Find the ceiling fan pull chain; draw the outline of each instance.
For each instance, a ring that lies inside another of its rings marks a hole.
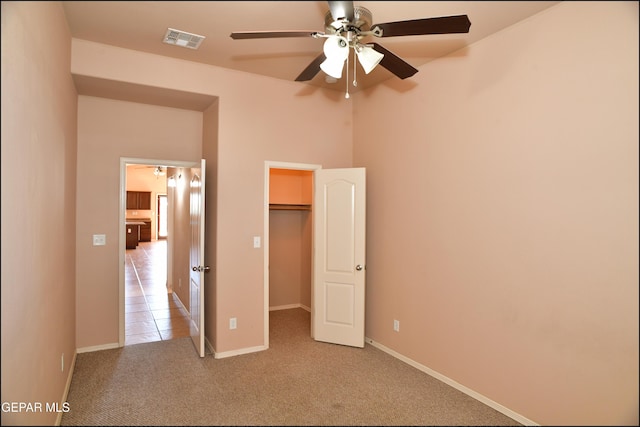
[[[346,89],[345,98],[348,99],[350,98],[349,91],[348,73],[349,63],[349,55],[347,55],[346,62],[346,68],[345,66],[346,72],[345,80],[346,84]]]
[[[357,76],[356,57],[356,52],[354,47],[354,53],[353,51],[354,59],[353,61],[354,67],[353,73],[354,75],[353,83],[352,83],[354,87],[357,87],[357,79],[356,74]]]

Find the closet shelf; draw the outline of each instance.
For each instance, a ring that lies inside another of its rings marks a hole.
[[[270,210],[301,210],[310,211],[311,209],[311,205],[307,204],[270,204],[269,207]]]

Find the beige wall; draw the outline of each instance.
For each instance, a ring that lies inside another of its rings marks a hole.
[[[289,205],[269,209],[269,309],[281,309],[299,306],[307,310],[311,309],[311,276],[313,201],[313,171],[270,168],[269,189],[269,204]],[[290,205],[308,205],[303,207]]]
[[[214,273],[205,275],[207,310],[215,312],[215,319],[206,314],[205,335],[217,353],[226,354],[264,346],[264,258],[262,249],[253,249],[253,236],[263,236],[264,167],[266,161],[320,164],[324,167],[346,167],[351,165],[352,145],[351,106],[344,102],[342,94],[302,90],[299,84],[266,78],[74,39],[72,43],[72,73],[78,76],[100,78],[215,96],[220,102],[212,109],[217,110],[217,122],[202,124],[211,127],[210,134],[217,132],[217,141],[200,143],[198,155],[212,156],[211,144],[217,144],[212,174],[207,182],[215,185],[215,258],[207,263],[214,266]],[[79,347],[93,347],[112,343],[117,331],[117,314],[112,307],[117,298],[117,287],[111,284],[90,284],[90,273],[78,278],[78,289],[87,286],[87,291],[79,295],[78,311],[98,317],[102,321],[79,325]],[[111,149],[123,156],[138,156],[144,148],[145,156],[167,158],[166,147],[157,149],[151,144],[141,145],[135,133],[126,138],[126,143]],[[101,265],[100,270],[116,265],[117,251],[114,247],[106,255],[86,260]],[[78,127],[99,133],[101,122],[89,123],[80,114]],[[89,290],[94,287],[100,292],[103,301],[112,301],[108,307],[96,307],[98,301]],[[326,139],[326,121],[334,124],[338,137]],[[153,116],[133,114],[133,118],[148,123],[154,122]],[[227,320],[232,317],[237,317],[238,329],[229,330]],[[175,80],[176,73],[191,75],[189,79]],[[78,194],[78,205],[85,205],[84,194]],[[142,111],[147,110],[135,103],[129,104]],[[84,135],[79,134],[79,144],[84,145]],[[207,238],[209,248],[212,240],[210,229]],[[116,198],[112,203],[111,210],[117,206]],[[80,99],[101,99],[84,96]],[[110,167],[105,164],[98,169]]]
[[[169,175],[176,175],[176,187],[168,188],[168,203],[169,217],[167,245],[168,253],[168,286],[178,297],[186,309],[190,310],[189,280],[191,270],[190,255],[191,237],[190,214],[190,183],[192,176],[191,168],[169,168]]]
[[[299,210],[270,210],[269,215],[269,303],[269,307],[273,309],[291,308],[293,306],[300,306],[308,310],[311,305],[310,297],[311,279],[310,261],[311,257],[311,231],[312,215],[311,211]]]
[[[218,159],[219,111],[219,102],[217,101],[205,110],[203,116],[204,120],[203,127],[203,156],[206,160],[205,179],[206,183],[205,204],[205,214],[206,218],[205,227],[205,265],[211,268],[205,276],[204,286],[205,310],[205,337],[208,346],[212,346],[215,339],[215,332],[217,328],[217,284],[216,280],[217,252],[217,228],[218,224],[217,217],[218,179],[217,181]]]
[[[366,335],[375,342],[449,379],[507,412],[540,424],[638,424],[638,7],[636,2],[565,2],[447,58],[424,65],[410,82],[393,80],[345,101],[341,92],[309,91],[306,86],[70,39],[60,4],[51,2],[2,2],[2,401],[62,401],[69,373],[69,356],[79,347],[110,345],[118,340],[118,215],[119,157],[208,160],[207,208],[217,214],[207,224],[207,259],[216,271],[207,276],[207,338],[219,353],[260,347],[263,343],[263,254],[252,246],[253,235],[263,235],[264,162],[268,160],[338,167],[367,167],[368,202]],[[77,101],[69,72],[75,75],[217,96],[220,100],[203,113],[82,96]],[[2,414],[2,424],[54,424],[56,413]],[[150,124],[159,125],[170,134],[186,126],[185,145],[149,141]],[[107,234],[107,246],[93,248],[90,237],[95,233]],[[228,331],[228,317],[238,317],[238,330]],[[392,332],[393,318],[401,321],[399,333]],[[328,140],[326,123],[332,123],[335,134]],[[173,79],[177,71],[191,78]],[[61,373],[61,353],[67,362]],[[76,170],[76,119],[78,144]]]
[[[1,392],[3,407],[0,417],[1,425],[53,425],[60,414],[44,411],[46,403],[61,404],[75,355],[75,255],[76,115],[76,93],[70,74],[71,40],[61,5],[56,2],[3,2],[1,7],[2,31],[2,70],[1,183],[2,187],[1,274]],[[26,413],[4,412],[4,402],[40,403],[44,410]]]
[[[534,422],[544,425],[638,425],[638,2],[565,2],[460,51],[424,66],[413,79],[414,88],[403,93],[403,84],[380,86],[354,97],[354,165],[367,167],[368,191],[366,336]],[[400,320],[400,332],[393,332],[393,319]]]
[[[120,158],[134,158],[198,162],[201,155],[202,135],[202,113],[198,112],[80,95],[78,99],[78,160],[77,207],[77,347],[81,350],[119,345],[119,248],[121,219],[120,214]],[[106,234],[106,246],[92,246],[92,234]]]

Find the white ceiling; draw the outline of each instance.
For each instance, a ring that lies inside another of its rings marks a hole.
[[[72,37],[135,50],[293,81],[322,51],[324,39],[315,39],[311,37],[232,40],[229,33],[236,31],[295,30],[325,32],[324,17],[329,9],[326,1],[62,1]],[[373,16],[373,24],[415,19],[466,14],[472,23],[468,34],[425,35],[392,37],[363,40],[377,42],[416,68],[434,59],[456,51],[560,2],[558,1],[355,1],[354,5],[368,8]],[[166,44],[162,42],[168,27],[206,36],[198,51]],[[358,90],[397,76],[379,66],[368,75],[358,68]],[[311,81],[298,83],[324,87],[344,91],[345,76],[335,84],[326,83],[324,72],[319,72]],[[349,80],[352,80],[352,67],[349,67]]]

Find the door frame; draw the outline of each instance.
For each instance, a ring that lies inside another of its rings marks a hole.
[[[315,171],[323,168],[317,164],[294,163],[275,161],[265,161],[264,194],[264,206],[263,247],[264,261],[263,265],[264,269],[263,275],[264,291],[264,318],[263,322],[264,326],[264,348],[269,349],[269,296],[270,292],[269,281],[269,239],[270,219],[269,210],[270,188],[270,171],[272,168],[279,169]],[[313,319],[313,294],[312,292],[311,313]]]
[[[142,158],[120,157],[119,213],[118,238],[119,298],[119,347],[124,347],[125,343],[125,280],[126,232],[125,218],[126,220],[126,189],[127,165],[134,165],[134,164],[154,166],[160,165],[169,167],[188,168],[199,167],[201,162],[192,162],[172,160],[166,160]],[[171,267],[168,262],[167,268],[169,271]]]

